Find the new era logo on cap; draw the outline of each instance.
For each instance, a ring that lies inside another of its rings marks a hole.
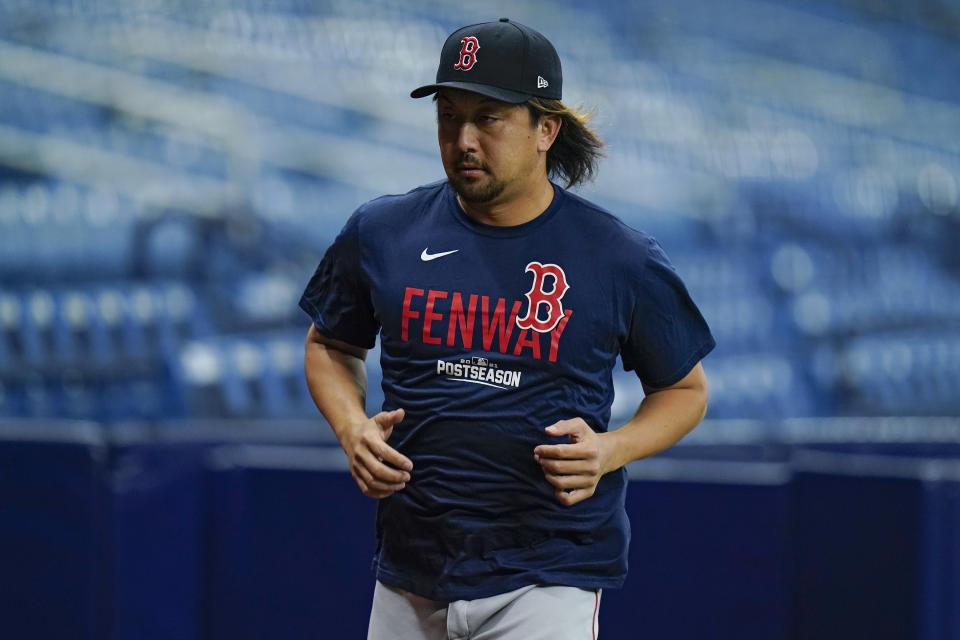
[[[562,76],[560,60],[552,44],[540,33],[524,25],[502,18],[498,21],[468,25],[453,32],[444,43],[435,82],[418,88],[411,92],[411,97],[418,98],[433,94],[444,86],[474,92],[517,105],[535,96],[550,99],[561,100]]]

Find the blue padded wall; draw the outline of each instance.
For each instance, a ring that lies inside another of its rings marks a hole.
[[[923,446],[895,448],[902,456],[878,456],[874,454],[800,451],[796,457],[796,487],[797,639],[864,637],[898,639],[956,638],[957,487],[960,480],[960,460],[915,457],[930,446]]]
[[[87,640],[109,637],[109,625],[106,614],[110,599],[109,586],[106,576],[110,563],[107,553],[111,534],[107,522],[103,477],[105,448],[99,438],[99,432],[89,424],[77,423],[50,428],[4,426],[0,431],[0,618],[3,622],[2,635],[8,638],[49,638],[68,637]]]
[[[658,460],[633,465],[627,503],[632,529],[628,579],[622,590],[605,592],[600,627],[612,631],[607,637],[625,637],[632,628],[652,638],[709,638],[739,640],[789,639],[792,626],[793,567],[791,551],[793,544],[790,474],[787,463],[706,459]]]
[[[214,640],[317,637],[322,638],[364,638],[373,590],[373,575],[370,567],[374,546],[375,502],[361,495],[349,474],[337,468],[344,455],[337,449],[298,449],[256,446],[239,446],[215,450],[208,488],[211,501],[206,542],[204,637]]]
[[[314,427],[271,425],[219,428],[107,429],[88,423],[68,423],[26,432],[21,425],[0,424],[0,607],[5,637],[210,640],[274,637],[363,637],[372,596],[375,501],[363,497],[346,471],[344,453]],[[769,430],[746,429],[727,440],[711,428],[657,457],[631,464],[627,507],[632,529],[629,576],[623,589],[605,591],[600,621],[603,638],[630,637],[641,627],[652,637],[794,640],[870,637],[903,640],[960,640],[960,441],[870,439],[831,423],[839,432],[834,440],[805,441]]]

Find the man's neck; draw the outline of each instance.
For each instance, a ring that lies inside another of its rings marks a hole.
[[[479,222],[494,226],[516,226],[534,219],[544,212],[552,203],[554,196],[554,187],[545,176],[543,181],[537,183],[536,187],[519,195],[487,203],[476,203],[466,202],[457,194],[458,202],[465,213],[471,218]]]

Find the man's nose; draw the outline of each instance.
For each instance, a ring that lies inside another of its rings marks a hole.
[[[475,151],[478,145],[477,138],[477,127],[473,123],[465,122],[459,128],[457,141],[458,147],[461,151]]]

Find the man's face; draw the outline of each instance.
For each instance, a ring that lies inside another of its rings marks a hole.
[[[475,93],[453,89],[441,89],[437,101],[438,137],[444,169],[451,184],[463,201],[475,204],[486,204],[509,200],[534,185],[537,178],[545,175],[545,162],[540,153],[541,141],[540,128],[532,123],[526,106],[505,103]]]

